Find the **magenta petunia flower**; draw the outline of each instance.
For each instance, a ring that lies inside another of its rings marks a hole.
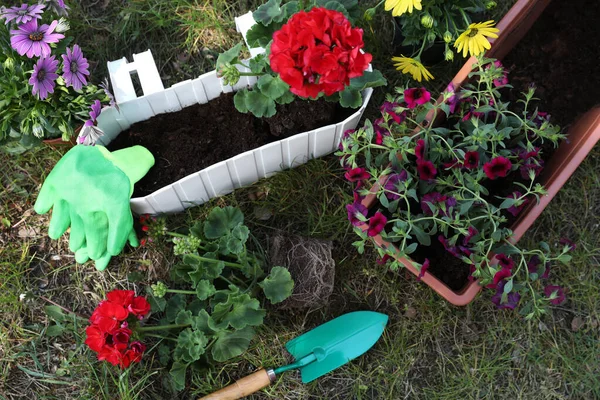
[[[423,139],[419,139],[416,146],[415,147],[415,155],[418,161],[424,160],[425,156],[425,142]]]
[[[517,292],[511,292],[507,294],[507,298],[505,303],[502,303],[502,296],[504,292],[504,287],[506,283],[504,280],[498,283],[496,290],[496,293],[492,296],[491,301],[495,304],[498,309],[515,309],[519,302],[521,295]]]
[[[563,238],[559,240],[559,244],[560,244],[564,246],[568,246],[569,250],[572,251],[576,249],[576,245],[574,242],[567,238]]]
[[[497,60],[493,62],[494,66],[502,71],[502,77],[493,80],[493,83],[495,87],[501,87],[507,85],[509,81],[508,80],[508,73],[504,68],[501,62]],[[491,67],[489,64],[486,68],[486,69],[490,69]]]
[[[525,198],[519,203],[521,204],[515,204],[511,206],[507,209],[507,213],[508,212],[515,217],[518,215],[529,202],[529,198]],[[514,191],[508,198],[516,199],[521,197],[522,196],[521,192],[517,191]]]
[[[505,280],[503,279],[510,277],[512,274],[511,270],[503,268],[496,272],[496,273],[493,278],[493,283],[487,285],[487,288],[496,289],[499,283],[503,281]]]
[[[551,304],[558,305],[562,304],[565,300],[566,297],[563,288],[559,286],[553,285],[549,285],[544,288],[544,293],[547,297],[551,297],[555,293],[556,297],[550,301]]]
[[[33,87],[32,91],[33,95],[39,95],[39,98],[43,100],[51,93],[53,93],[55,85],[55,80],[59,77],[56,73],[58,66],[58,62],[54,56],[46,58],[40,58],[34,66],[34,70],[29,82]]]
[[[376,212],[369,220],[367,234],[369,237],[373,237],[379,234],[384,228],[387,222],[387,218],[380,212]]]
[[[449,94],[453,94],[446,100],[447,105],[448,103],[450,113],[454,113],[460,101],[455,91],[455,89],[453,83],[449,83],[446,90]]]
[[[403,182],[407,180],[408,175],[405,169],[398,174],[394,174],[389,177],[384,185],[384,189],[391,191],[386,193],[386,197],[391,200],[395,200],[400,198],[400,196],[396,194],[391,192],[397,192],[399,190],[396,186],[399,182]]]
[[[451,245],[448,239],[442,235],[438,235],[438,241],[443,245],[446,251],[447,251],[454,256],[461,259],[462,255],[460,249],[456,246]]]
[[[348,181],[352,182],[364,180],[369,179],[371,175],[363,168],[353,168],[355,169],[351,169],[345,173],[345,177]]]
[[[398,105],[400,104],[391,102],[387,101],[386,100],[380,108],[382,115],[388,114],[396,123],[401,123],[405,120],[406,116],[404,112],[403,112],[399,114],[395,112],[395,109],[400,106]]]
[[[484,164],[483,168],[485,173],[489,179],[494,180],[500,177],[506,177],[512,168],[512,164],[509,159],[499,156]]]
[[[430,265],[430,263],[429,259],[426,258],[424,262],[421,266],[421,268],[418,276],[417,277],[417,281],[420,281],[424,276]]]
[[[384,118],[378,118],[373,122],[373,126],[375,134],[375,143],[379,145],[383,144],[383,140],[384,136],[389,136],[389,130],[382,125],[386,123],[385,122]]]
[[[63,61],[63,77],[67,86],[72,86],[76,90],[81,90],[81,88],[87,84],[86,76],[89,76],[89,65],[80,48],[78,45],[74,45],[72,50],[69,48],[66,49],[66,54],[62,55]]]
[[[500,266],[504,269],[506,269],[511,270],[514,266],[514,261],[507,256],[507,255],[500,253],[501,254],[496,254],[495,257],[498,261]]]
[[[48,57],[51,52],[50,43],[57,43],[60,39],[64,38],[64,35],[53,32],[59,22],[55,20],[49,25],[45,24],[38,28],[37,18],[29,22],[18,26],[18,30],[11,30],[11,46],[21,55],[25,55],[29,58],[35,56]]]
[[[474,151],[470,151],[465,153],[463,166],[468,169],[473,169],[478,167],[479,163],[479,159],[480,157],[478,152]]]
[[[457,202],[455,198],[451,196],[442,195],[438,192],[434,192],[432,193],[428,193],[422,196],[420,203],[421,208],[426,215],[432,216],[439,210],[442,215],[446,216],[450,216],[450,212],[452,208],[456,206]]]
[[[376,263],[380,265],[384,265],[390,260],[394,260],[392,259],[394,258],[387,254],[386,253],[383,257],[379,258],[376,259]]]
[[[432,180],[436,177],[437,171],[434,165],[431,161],[418,161],[417,164],[417,169],[419,176],[420,180]]]
[[[407,107],[411,109],[416,107],[418,105],[422,105],[430,101],[432,95],[424,88],[412,88],[404,91],[404,99],[407,104]]]
[[[352,204],[346,205],[348,215],[348,219],[354,227],[360,225],[365,222],[360,220],[357,215],[360,214],[366,218],[368,211],[368,209],[359,202],[355,202]]]
[[[9,22],[14,20],[16,24],[21,24],[26,23],[34,19],[40,19],[44,9],[46,5],[40,4],[31,5],[23,4],[19,7],[17,6],[6,8],[0,17],[5,19],[5,24],[8,24]]]

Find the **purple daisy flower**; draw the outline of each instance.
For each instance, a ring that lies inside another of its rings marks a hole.
[[[54,56],[46,58],[40,58],[34,66],[34,70],[29,82],[33,87],[32,91],[33,95],[39,94],[39,98],[43,100],[51,93],[53,93],[55,85],[55,80],[59,77],[56,73],[58,66],[58,62]]]
[[[45,24],[38,28],[37,18],[27,23],[18,26],[18,30],[11,30],[11,46],[21,55],[27,55],[28,59],[34,56],[48,57],[52,51],[48,43],[56,43],[65,36],[58,33],[52,33],[59,22],[55,20],[49,25]]]
[[[87,120],[84,124],[84,126],[93,126],[95,123],[97,118],[100,114],[102,108],[101,103],[99,100],[95,100],[93,104],[91,106],[91,111],[89,112],[90,118],[90,120]]]
[[[67,86],[72,86],[76,90],[81,90],[81,88],[87,84],[86,76],[89,76],[89,65],[87,61],[83,56],[81,49],[78,45],[74,45],[72,50],[69,48],[66,49],[66,54],[62,55],[63,61],[63,77]]]
[[[56,15],[61,16],[68,16],[68,11],[70,8],[65,4],[64,0],[46,0],[47,8],[48,6],[47,10],[49,10],[55,13]]]
[[[23,4],[19,7],[16,6],[8,8],[5,8],[1,16],[3,18],[5,18],[5,24],[7,24],[13,20],[18,24],[26,23],[34,19],[40,19],[44,9],[45,5],[41,4],[31,5]]]

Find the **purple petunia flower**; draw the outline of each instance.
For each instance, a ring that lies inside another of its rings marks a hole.
[[[76,90],[81,90],[81,88],[87,84],[86,76],[89,76],[89,65],[87,61],[83,56],[83,53],[78,45],[74,45],[72,50],[69,48],[66,49],[66,54],[62,55],[63,61],[63,77],[67,86],[72,86]]]
[[[98,116],[100,115],[101,111],[101,103],[99,100],[95,100],[93,104],[91,106],[91,111],[89,112],[90,118],[90,120],[87,120],[84,124],[84,126],[93,126],[95,123]]]
[[[386,197],[391,200],[395,200],[401,197],[397,194],[392,192],[397,192],[398,188],[395,186],[400,182],[404,182],[409,177],[405,169],[398,174],[394,174],[389,177],[385,183],[384,188],[390,192],[386,192]]]
[[[519,302],[521,295],[517,292],[511,292],[507,294],[507,299],[505,303],[502,303],[502,295],[504,292],[505,281],[502,281],[497,284],[496,292],[491,299],[498,309],[515,309]]]
[[[59,77],[56,73],[58,66],[58,62],[54,56],[46,58],[40,58],[34,66],[34,70],[29,82],[33,87],[32,91],[33,95],[39,94],[39,98],[43,100],[51,93],[53,93],[55,85],[55,80]]]
[[[40,4],[30,5],[26,4],[22,4],[20,7],[16,6],[4,9],[3,13],[0,17],[5,18],[5,24],[7,24],[11,21],[14,20],[16,24],[20,24],[29,22],[33,19],[40,19],[44,9],[45,5]]]
[[[348,218],[352,225],[355,226],[361,225],[365,221],[361,221],[356,215],[361,214],[366,218],[368,211],[368,209],[359,202],[355,202],[352,204],[346,205],[347,212],[348,214]]]
[[[571,240],[567,238],[561,238],[558,243],[564,246],[568,246],[569,250],[572,251],[576,249],[576,244]]]
[[[396,123],[400,123],[404,121],[406,117],[405,113],[403,112],[399,114],[395,113],[395,109],[399,107],[399,105],[400,104],[387,101],[386,100],[380,108],[382,115],[388,114]]]
[[[59,22],[55,20],[49,25],[45,24],[38,28],[37,18],[31,21],[18,26],[18,30],[11,30],[11,46],[21,55],[27,55],[28,59],[34,56],[48,57],[52,51],[48,43],[57,43],[60,39],[64,38],[64,35],[53,32]]]
[[[552,297],[553,294],[555,294],[554,298],[550,300],[550,303],[554,305],[559,305],[563,303],[565,301],[566,297],[563,288],[559,286],[553,285],[549,285],[544,288],[544,293],[548,298]]]
[[[345,173],[345,177],[348,181],[353,182],[369,179],[371,175],[363,168],[353,168],[355,169],[351,169]]]

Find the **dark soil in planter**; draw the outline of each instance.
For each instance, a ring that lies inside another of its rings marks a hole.
[[[551,121],[566,129],[577,117],[599,103],[598,92],[600,88],[600,25],[598,21],[600,14],[600,1],[595,0],[562,1],[554,0],[548,6],[524,38],[503,60],[504,65],[510,70],[509,81],[514,87],[514,96],[523,91],[527,91],[527,86],[533,81],[537,87],[536,97],[541,98],[540,111],[547,111],[552,117]]]
[[[227,93],[207,103],[194,105],[175,113],[165,113],[135,124],[118,136],[108,147],[112,151],[135,145],[143,145],[155,156],[155,164],[144,178],[136,184],[133,196],[145,196],[186,176],[219,162],[277,140],[330,124],[340,122],[357,110],[345,109],[322,99],[315,101],[297,100],[287,105],[278,105],[277,114],[271,118],[257,118],[250,114],[244,114],[237,111],[233,103],[233,93]]]

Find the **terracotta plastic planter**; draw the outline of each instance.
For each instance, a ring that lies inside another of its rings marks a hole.
[[[511,227],[513,234],[510,241],[515,244],[532,225],[552,199],[566,182],[600,139],[600,107],[595,107],[580,118],[568,131],[568,141],[563,142],[552,157],[546,164],[543,172],[537,180],[547,189],[548,194],[540,199],[539,204],[531,203],[520,213],[519,217]],[[520,41],[550,2],[550,0],[519,0],[500,22],[497,26],[500,30],[499,37],[492,43],[492,47],[485,56],[501,59]],[[421,279],[440,295],[454,305],[461,306],[468,304],[474,299],[481,289],[478,281],[469,282],[461,291],[455,292],[433,275],[427,272]],[[477,60],[473,56],[465,64],[452,81],[455,88],[462,87]],[[372,238],[377,245],[394,253],[400,253],[395,245],[384,240],[378,235]],[[398,255],[394,257],[414,274],[418,276],[418,271],[412,266],[411,261]],[[375,194],[371,194],[363,199],[363,205],[369,208],[373,207],[377,201]],[[436,126],[444,121],[443,113],[433,122],[431,113],[426,119]],[[363,225],[359,227],[365,231],[368,225]],[[379,185],[375,185],[372,192],[377,191]],[[442,101],[441,95],[438,101]]]

